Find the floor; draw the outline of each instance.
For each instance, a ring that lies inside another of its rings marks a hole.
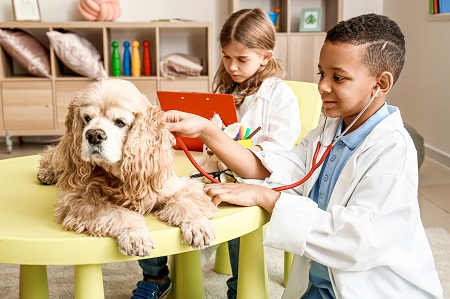
[[[442,227],[450,233],[450,169],[443,166],[431,160],[426,158],[419,171],[419,203],[423,222],[425,227]],[[36,140],[31,139],[26,141],[18,140],[14,140],[12,153],[8,153],[4,140],[0,140],[0,159],[5,159],[20,156],[37,154],[45,148],[50,143],[36,143]]]

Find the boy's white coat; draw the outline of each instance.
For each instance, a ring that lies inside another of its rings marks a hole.
[[[265,235],[264,245],[296,254],[283,299],[299,298],[306,288],[308,279],[308,258],[328,266],[336,298],[442,298],[443,293],[435,267],[431,250],[421,221],[417,198],[418,176],[416,151],[410,136],[404,128],[400,113],[395,107],[388,107],[393,113],[374,128],[345,165],[333,191],[327,211],[320,210],[312,200],[301,195],[308,194],[320,174],[319,168],[309,181],[289,193],[283,192],[275,207]],[[311,161],[322,127],[320,123],[301,143],[289,152],[256,153],[272,174],[264,183],[269,186],[276,186],[298,181],[311,168]],[[323,137],[323,144],[328,145],[332,140],[340,119],[329,119]],[[324,154],[324,146],[319,155]],[[302,161],[308,161],[306,167]]]

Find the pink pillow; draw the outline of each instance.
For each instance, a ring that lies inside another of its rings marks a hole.
[[[0,44],[5,51],[7,53],[23,68],[31,74],[35,76],[51,78],[49,51],[39,40],[24,31],[17,29],[13,30],[7,29],[0,29]]]
[[[107,74],[103,64],[102,56],[92,43],[85,38],[77,34],[69,32],[63,33],[56,31],[51,31],[46,33],[50,41],[51,45],[59,59],[68,67],[73,71],[83,76],[92,78],[107,77]]]

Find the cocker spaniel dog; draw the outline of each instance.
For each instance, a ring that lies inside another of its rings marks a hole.
[[[214,216],[217,209],[210,199],[203,191],[203,185],[196,181],[178,177],[174,172],[172,147],[175,143],[175,138],[165,127],[160,108],[154,105],[129,81],[117,79],[102,79],[91,84],[77,95],[69,104],[69,111],[65,121],[66,131],[56,146],[49,148],[43,152],[38,172],[38,179],[44,184],[56,184],[61,191],[56,206],[56,219],[65,229],[94,236],[111,237],[116,238],[120,253],[132,256],[149,256],[154,245],[146,224],[144,216],[152,212],[162,221],[181,228],[182,241],[196,249],[201,249],[209,245],[215,238],[215,232],[210,218]]]

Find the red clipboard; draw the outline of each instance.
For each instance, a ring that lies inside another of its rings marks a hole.
[[[233,95],[229,94],[204,93],[196,92],[186,92],[164,91],[159,90],[157,93],[158,98],[161,109],[165,111],[173,110],[177,110],[194,114],[210,119],[216,114],[220,116],[225,126],[238,122],[237,117],[235,104]],[[181,139],[189,150],[194,151],[203,151],[203,144],[198,138],[189,138],[181,137]],[[182,149],[178,144],[173,148],[178,149]]]

